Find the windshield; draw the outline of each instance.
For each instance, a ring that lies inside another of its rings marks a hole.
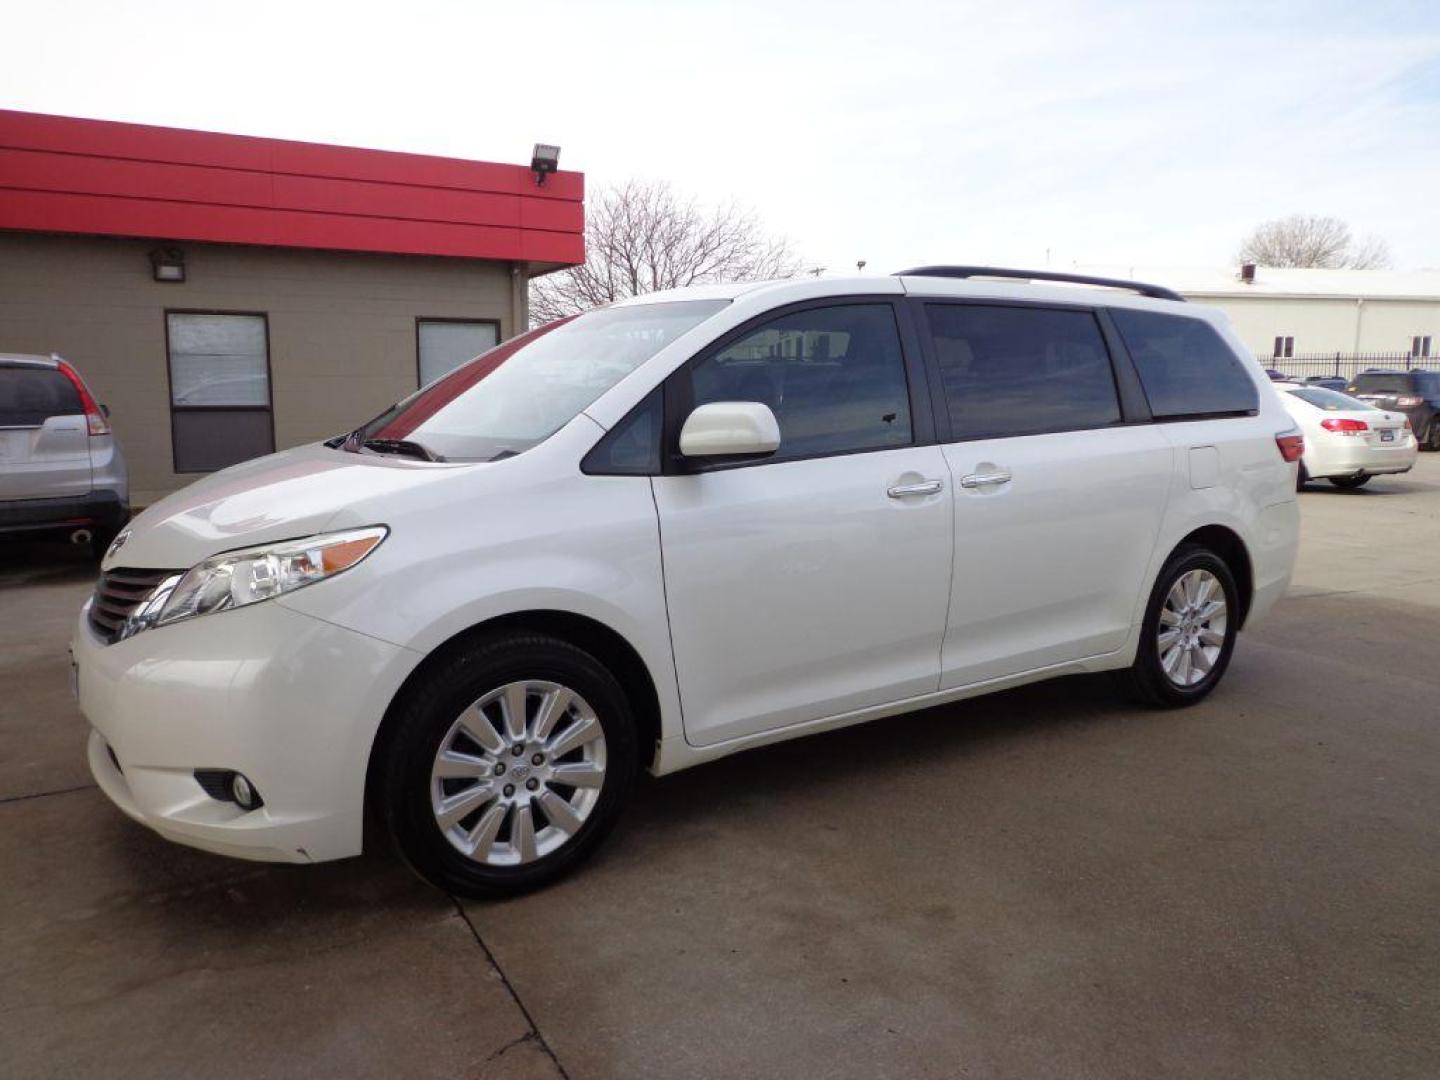
[[[695,300],[600,309],[544,326],[487,352],[428,385],[357,430],[345,441],[345,449],[404,454],[431,460],[488,461],[521,453],[546,439],[623,378],[671,342],[729,304],[727,300]]]
[[[1375,407],[1368,403],[1339,392],[1319,387],[1290,389],[1288,392],[1310,404],[1326,411],[1359,411],[1363,410],[1378,411]]]

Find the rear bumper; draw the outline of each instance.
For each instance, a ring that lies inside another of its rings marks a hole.
[[[1413,438],[1408,438],[1403,446],[1373,446],[1347,439],[1348,445],[1316,444],[1312,452],[1305,455],[1306,469],[1312,477],[1371,475],[1393,474],[1408,471],[1414,466],[1418,453],[1418,446]]]
[[[129,517],[129,506],[114,491],[93,491],[85,496],[47,499],[0,500],[0,533],[82,528],[118,530]]]
[[[1247,629],[1267,614],[1288,589],[1299,545],[1299,503],[1291,500],[1266,507],[1260,514],[1249,540],[1253,586],[1251,602],[1244,625]]]

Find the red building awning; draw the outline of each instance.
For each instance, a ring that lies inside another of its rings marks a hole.
[[[466,257],[533,263],[537,270],[583,263],[583,173],[557,171],[539,187],[529,167],[0,110],[0,229],[339,250]]]

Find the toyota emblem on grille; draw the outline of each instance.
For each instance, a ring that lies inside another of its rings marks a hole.
[[[105,556],[107,559],[114,556],[127,541],[131,534],[131,530],[125,530],[118,534],[107,549]]]

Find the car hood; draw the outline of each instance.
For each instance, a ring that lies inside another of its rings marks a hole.
[[[404,489],[442,481],[467,465],[438,465],[409,459],[342,452],[317,443],[256,459],[208,476],[150,506],[126,527],[118,546],[106,554],[102,569],[114,566],[183,569],[219,552],[313,534],[326,529],[384,523],[347,519],[363,515],[371,499]]]

